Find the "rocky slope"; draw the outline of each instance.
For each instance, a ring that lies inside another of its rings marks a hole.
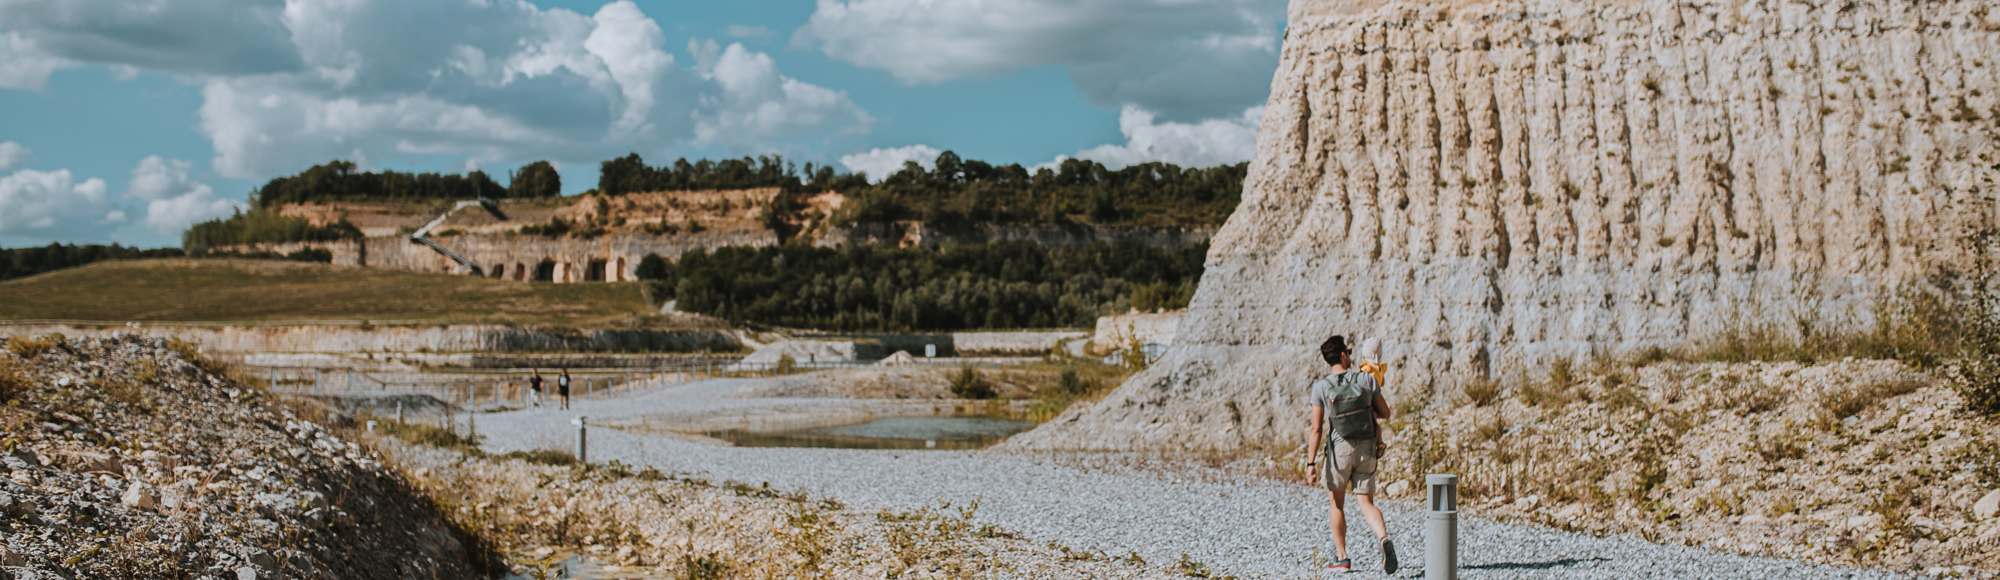
[[[481,576],[459,529],[430,509],[430,503],[364,448],[269,402],[261,391],[220,373],[225,368],[199,356],[191,344],[128,336],[85,339],[13,337],[0,355],[0,409],[0,460],[0,578],[467,578]]]
[[[1402,399],[1455,390],[1464,379],[1543,369],[1551,359],[1614,355],[1653,345],[1675,346],[1728,324],[1815,319],[1869,324],[1873,300],[1891,285],[1947,271],[1965,256],[1959,225],[1997,219],[1980,192],[2000,101],[2000,11],[1987,2],[1656,0],[1623,1],[1415,2],[1296,0],[1241,205],[1213,241],[1203,281],[1167,359],[1101,402],[1016,441],[1023,447],[1224,447],[1297,442],[1307,375],[1321,367],[1312,348],[1331,333],[1382,336],[1396,375],[1390,395]]]
[[[1630,533],[1658,542],[1704,546],[1724,551],[1982,578],[2000,575],[2000,425],[1965,417],[1957,392],[1892,361],[1855,360],[1816,365],[1793,363],[1615,365],[1570,372],[1564,381],[1543,381],[1509,392],[1491,389],[1428,413],[1391,422],[1391,457],[1383,472],[1391,497],[1422,501],[1424,473],[1461,473],[1461,495],[1470,513],[1604,535]]]

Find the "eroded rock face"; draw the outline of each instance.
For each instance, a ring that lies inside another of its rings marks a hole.
[[[1197,448],[1295,444],[1304,440],[1306,383],[1323,368],[1313,347],[1333,333],[1384,338],[1392,399],[1452,392],[1467,378],[1528,372],[1558,357],[1617,355],[1649,346],[1678,346],[1735,321],[1790,321],[1798,314],[1871,325],[1873,300],[1886,288],[1905,280],[1925,280],[1964,261],[1961,226],[1996,216],[1978,200],[2000,101],[2000,9],[1981,1],[1901,2],[1666,1],[1391,2],[1296,0],[1241,206],[1214,239],[1199,291],[1167,357],[1104,400],[1015,439],[1013,446],[1037,448]]]

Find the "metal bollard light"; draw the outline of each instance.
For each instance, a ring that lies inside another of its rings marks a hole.
[[[587,463],[587,422],[585,416],[580,416],[571,421],[577,428],[577,439],[576,456],[579,463]]]
[[[1455,580],[1457,576],[1457,476],[1448,474],[1431,474],[1426,477],[1428,504],[1427,520],[1425,524],[1425,554],[1424,579],[1429,580]]]

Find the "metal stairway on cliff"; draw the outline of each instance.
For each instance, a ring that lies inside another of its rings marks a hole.
[[[475,205],[480,206],[501,221],[507,221],[507,216],[499,210],[497,202],[488,198],[482,197],[476,200],[461,201],[434,220],[408,236],[410,242],[424,245],[459,264],[461,268],[458,273],[468,271],[475,275],[485,276],[484,272],[478,265],[433,241],[429,240],[427,236],[430,231],[444,222],[454,213],[461,209]]]

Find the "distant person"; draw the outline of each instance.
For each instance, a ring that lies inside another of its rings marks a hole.
[[[1378,390],[1386,390],[1386,375],[1387,365],[1383,362],[1381,340],[1376,337],[1371,337],[1364,340],[1360,350],[1361,362],[1356,366],[1359,370],[1370,375],[1375,379]],[[1376,455],[1378,462],[1386,453],[1386,438],[1381,436],[1378,421]]]
[[[557,393],[560,399],[561,409],[566,410],[570,408],[571,382],[571,378],[566,368],[561,370],[557,383],[558,390]]]
[[[1352,568],[1347,548],[1344,495],[1351,490],[1356,496],[1366,523],[1380,540],[1385,573],[1394,573],[1399,566],[1394,547],[1387,533],[1383,515],[1371,498],[1376,492],[1378,420],[1390,418],[1391,411],[1373,375],[1353,369],[1349,349],[1343,337],[1336,334],[1320,345],[1320,354],[1331,368],[1331,374],[1311,383],[1311,408],[1312,434],[1307,472],[1309,485],[1324,481],[1330,500],[1330,527],[1338,558],[1325,565],[1327,572],[1344,573]]]
[[[528,379],[528,383],[531,393],[533,406],[540,407],[544,394],[544,380],[539,373],[539,369],[534,369],[532,376]]]

